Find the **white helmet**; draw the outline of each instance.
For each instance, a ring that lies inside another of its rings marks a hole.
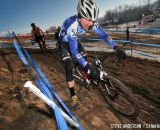
[[[92,21],[97,21],[99,12],[99,10],[96,3],[95,4],[95,0],[79,0],[77,8],[78,14],[79,15],[83,18],[85,18]]]

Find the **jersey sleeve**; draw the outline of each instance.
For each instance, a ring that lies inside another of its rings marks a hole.
[[[78,44],[76,35],[76,31],[73,29],[72,29],[67,32],[67,36],[69,44],[70,50],[72,55],[81,66],[84,67],[86,66],[87,62],[79,52],[78,49]]]
[[[104,42],[108,44],[112,49],[116,46],[115,42],[112,40],[111,36],[108,35],[103,29],[100,25],[97,24],[99,23],[94,23],[94,26],[92,28],[93,31],[101,37],[99,38],[102,38]]]

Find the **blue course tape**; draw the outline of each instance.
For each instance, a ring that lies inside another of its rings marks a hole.
[[[132,44],[136,45],[140,45],[154,47],[160,47],[160,44],[149,44],[145,43],[135,42],[124,40],[112,40],[115,42],[120,42]],[[100,41],[103,39],[97,38],[80,38],[78,39],[83,40],[84,39],[85,40],[96,41]]]
[[[55,109],[54,113],[55,112],[56,119],[58,127],[60,130],[68,130],[68,127],[64,119],[64,118],[61,113],[57,105],[56,105]],[[34,76],[35,80],[37,84],[40,88],[43,93],[52,101],[53,101],[53,99],[47,87],[45,87],[46,85],[36,76]],[[24,55],[20,49],[18,45],[14,39],[14,45],[18,54],[22,61],[25,65],[27,68],[28,69],[30,67]],[[23,49],[24,49],[22,46],[20,47]],[[27,52],[25,49],[25,53]]]
[[[63,102],[59,97],[56,92],[55,92],[53,88],[46,77],[45,76],[36,63],[31,57],[27,51],[21,46],[21,50],[22,48],[23,50],[30,61],[36,70],[37,72],[43,80],[43,84],[44,82],[48,88],[56,98],[58,101],[62,106],[65,110],[76,123],[78,123],[78,121],[76,119],[66,106]],[[79,125],[79,126],[78,130],[83,130],[83,127]],[[61,120],[60,122],[62,123]],[[16,41],[15,42],[16,44]]]
[[[21,60],[25,66],[29,66],[29,65],[25,57],[21,51],[18,45],[15,40],[14,38],[14,45],[19,56]]]
[[[24,51],[31,63],[34,67],[37,72],[43,80],[46,85],[50,91],[55,97],[57,100],[61,105],[64,109],[75,122],[78,123],[78,121],[76,119],[67,107],[60,98],[55,91],[52,86],[49,82],[45,75],[43,73],[38,66],[38,65],[31,57],[27,51],[23,48]],[[83,127],[79,125],[79,126],[78,130],[83,130]]]
[[[160,47],[160,44],[151,44],[143,43],[135,42],[131,42],[131,44],[140,45],[148,46],[153,47]]]
[[[135,53],[143,56],[155,58],[154,56],[148,55],[141,52],[133,52]]]
[[[76,123],[78,123],[78,122],[71,112],[69,110],[67,107],[60,98],[55,91],[52,86],[49,82],[45,75],[43,73],[38,66],[38,65],[31,57],[27,51],[23,48],[25,52],[25,53],[33,66],[34,66],[35,69],[40,76],[41,77],[48,88],[58,101],[65,110]]]
[[[55,111],[54,115],[55,114],[56,119],[59,130],[69,130],[65,120],[64,119],[62,115],[60,110],[56,104],[55,108],[54,112]],[[50,93],[50,92],[46,86],[43,82],[42,80],[38,79],[37,75],[35,78],[37,83],[38,84],[39,84],[40,89],[42,92],[44,94],[52,101],[54,102],[53,98]]]
[[[137,29],[134,31],[130,31],[131,34],[160,34],[160,29],[155,29],[151,28],[153,29]],[[104,31],[110,32],[114,32],[123,34],[127,34],[126,33],[125,31],[120,31],[112,30],[104,29]]]

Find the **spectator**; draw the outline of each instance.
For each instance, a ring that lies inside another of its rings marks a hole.
[[[126,32],[126,40],[129,41],[129,27],[127,27]]]

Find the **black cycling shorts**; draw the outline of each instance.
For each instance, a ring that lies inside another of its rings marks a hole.
[[[66,80],[67,82],[72,81],[73,81],[73,70],[71,56],[72,58],[70,50],[69,45],[68,43],[60,42],[61,57],[63,62],[64,62],[66,73]],[[86,55],[85,51],[80,42],[78,42],[78,49],[80,54],[86,59],[87,58],[85,58],[87,54]]]
[[[39,43],[40,42],[44,40],[42,36],[36,36],[35,39],[35,41]]]

